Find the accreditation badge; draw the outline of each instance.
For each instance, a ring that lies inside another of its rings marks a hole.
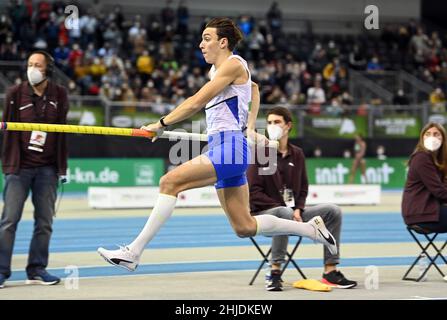
[[[283,191],[283,197],[284,203],[285,203],[287,207],[295,207],[295,203],[293,194],[293,190],[286,188]]]
[[[29,143],[28,149],[31,150],[39,152],[43,152],[43,150],[46,140],[47,136],[47,132],[39,131],[32,131]]]

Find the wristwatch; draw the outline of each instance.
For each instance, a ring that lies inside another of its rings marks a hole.
[[[166,116],[164,116],[159,119],[160,124],[164,127],[169,127],[167,126],[169,125],[165,124],[164,119]]]

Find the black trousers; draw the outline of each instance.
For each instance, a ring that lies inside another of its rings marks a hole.
[[[433,222],[421,223],[415,224],[418,226],[426,230],[437,233],[446,233],[447,231],[447,206],[445,205],[441,205],[440,209],[439,220],[438,222]]]

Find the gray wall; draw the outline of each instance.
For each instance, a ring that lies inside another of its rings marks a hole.
[[[387,22],[392,22],[406,21],[410,18],[419,19],[421,14],[421,0],[278,0],[284,19],[284,31],[307,32],[311,23],[312,30],[316,33],[346,33],[356,34],[364,31],[363,24],[365,17],[364,10],[367,5],[373,4],[379,7],[379,13],[380,29]],[[186,0],[191,13],[190,26],[196,30],[202,22],[202,16],[237,16],[243,14],[249,14],[257,18],[264,18],[273,0]],[[128,19],[137,14],[142,15],[144,20],[148,14],[158,14],[165,5],[166,0],[100,0],[105,13],[110,12],[115,5],[119,4],[123,6]],[[77,2],[90,6],[92,0],[66,0],[67,4]],[[0,0],[0,9],[6,5],[10,1]],[[180,0],[173,0],[173,5],[176,9]]]
[[[406,21],[410,18],[420,19],[421,9],[421,0],[277,0],[284,16],[284,31],[308,32],[309,25],[308,21],[312,22],[311,26],[314,33],[327,33],[356,34],[364,31],[363,24],[366,16],[364,10],[367,5],[374,4],[379,8],[379,19],[381,28],[386,22]],[[190,26],[195,29],[202,23],[202,16],[237,16],[243,14],[249,14],[257,18],[264,18],[273,0],[186,0],[191,14]],[[115,0],[100,0],[106,12],[110,11],[114,4],[121,3],[129,15],[140,14],[144,16],[150,13],[158,13],[165,6],[166,0],[149,1],[139,0],[127,0],[123,2]],[[176,8],[180,0],[173,0],[173,7]],[[87,0],[77,0],[83,3],[91,3]]]
[[[376,4],[379,8],[381,17],[385,19],[394,18],[419,18],[420,14],[421,0],[277,0],[285,16],[297,16],[302,17],[309,16],[325,16],[330,19],[337,19],[347,17],[363,17],[364,8],[370,4]],[[256,16],[264,15],[270,6],[273,0],[186,0],[189,8],[200,14],[207,14],[211,15],[222,14],[230,14],[249,13]],[[164,0],[151,1],[137,0],[128,0],[124,1],[110,0],[102,0],[101,3],[109,5],[118,3],[123,5],[128,10],[132,10],[146,8],[146,10],[162,8],[165,4]],[[174,7],[178,5],[179,0],[173,0]],[[79,0],[84,3],[92,2],[87,0]],[[140,13],[144,14],[144,10],[140,10]]]

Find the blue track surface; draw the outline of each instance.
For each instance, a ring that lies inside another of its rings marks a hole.
[[[55,220],[50,252],[84,252],[95,251],[100,246],[105,246],[111,248],[116,244],[127,243],[135,237],[147,221],[145,217],[135,217],[133,218],[73,219]],[[252,246],[248,239],[238,238],[231,228],[225,216],[208,215],[194,216],[178,216],[174,215],[162,229],[148,247],[153,249],[172,248]],[[378,243],[413,242],[406,230],[400,214],[396,213],[382,214],[348,214],[344,216],[341,243]],[[188,272],[256,269],[260,261],[217,261],[213,262],[200,262],[156,264],[140,265],[138,269],[134,274],[148,274]],[[379,266],[394,265],[409,265],[415,257],[372,257],[370,258],[343,258],[341,266],[362,266],[375,265]],[[26,254],[28,250],[34,221],[22,221],[19,225],[15,246],[14,254]],[[79,276],[84,277],[124,275],[129,275],[127,271],[115,267],[109,266],[104,262],[104,267],[84,267],[79,269]],[[299,259],[300,267],[319,267],[322,263],[321,259]],[[26,278],[24,271],[15,271],[10,280],[21,280]],[[65,269],[54,269],[50,272],[61,277],[66,277]],[[259,244],[269,244],[271,240],[265,237],[258,237]],[[309,239],[304,239],[303,243],[311,243]]]
[[[78,219],[55,220],[50,252],[76,252],[95,251],[98,246],[106,246],[127,243],[139,233],[147,219],[143,217],[128,218]],[[237,238],[225,216],[207,215],[203,216],[173,216],[161,230],[150,244],[149,248],[179,248],[229,246],[239,246],[250,245],[249,239]],[[412,241],[404,226],[401,216],[395,212],[394,214],[349,214],[344,216],[341,240],[344,243],[412,242]],[[21,221],[18,229],[14,254],[20,254],[27,253],[33,226],[33,221]],[[271,241],[265,237],[259,237],[259,243],[267,244]],[[307,238],[303,243],[312,243]]]
[[[259,261],[223,261],[219,262],[200,262],[186,263],[164,264],[152,264],[140,265],[136,271],[131,273],[121,268],[106,265],[103,267],[82,267],[78,269],[78,276],[82,278],[125,275],[165,274],[172,273],[215,271],[227,271],[250,270],[256,270],[259,265]],[[415,259],[410,257],[399,257],[395,258],[362,258],[344,259],[340,267],[348,267],[352,266],[359,267],[372,265],[377,266],[409,265]],[[322,259],[299,259],[299,266],[303,268],[318,267],[322,266]],[[52,274],[63,278],[70,274],[72,270],[59,268],[57,269],[47,269]],[[22,280],[26,279],[26,275],[25,271],[15,271],[9,280]],[[296,271],[291,270],[287,272],[295,272]]]

